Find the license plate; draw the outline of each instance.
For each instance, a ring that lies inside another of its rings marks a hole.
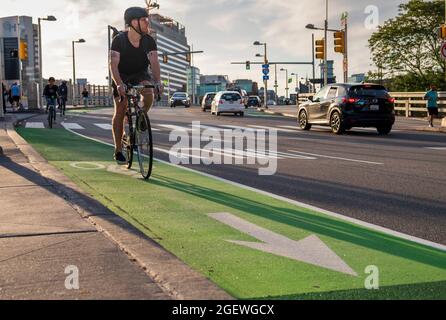
[[[230,101],[229,104],[234,104],[234,101]]]
[[[379,105],[371,105],[370,108],[371,111],[379,111],[380,108]]]

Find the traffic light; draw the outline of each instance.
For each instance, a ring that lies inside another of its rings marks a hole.
[[[335,45],[334,49],[336,53],[340,53],[344,54],[346,52],[345,47],[346,47],[345,38],[345,33],[344,31],[334,32],[334,45]]]
[[[168,56],[165,54],[163,54],[163,62],[164,64],[168,64]]]
[[[446,40],[446,24],[443,24],[438,30],[438,34],[441,39]]]
[[[316,58],[319,59],[324,60],[325,58],[325,40],[323,39],[321,40],[316,40],[315,45],[316,43]]]
[[[191,53],[190,52],[186,54],[186,61],[190,63],[191,61]]]
[[[250,70],[250,61],[246,61],[246,70]]]
[[[19,54],[19,59],[23,61],[28,59],[28,45],[26,41],[22,40],[20,41]]]

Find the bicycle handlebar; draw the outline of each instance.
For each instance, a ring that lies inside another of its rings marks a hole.
[[[151,85],[136,85],[126,84],[126,94],[128,94],[129,90],[134,89],[138,90],[149,89],[157,89],[158,92],[155,95],[157,101],[158,103],[161,99],[161,96],[159,92],[159,88],[157,86]],[[122,95],[120,98],[120,102],[122,102],[124,97]]]

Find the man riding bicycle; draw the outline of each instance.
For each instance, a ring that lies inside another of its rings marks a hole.
[[[55,79],[54,77],[50,77],[48,83],[49,84],[45,86],[44,90],[43,95],[46,99],[47,104],[46,108],[46,112],[48,112],[48,107],[51,105],[55,107],[56,107],[56,105],[58,94],[58,89],[59,89],[57,85],[55,85]]]
[[[113,121],[113,135],[115,146],[115,150],[114,159],[120,163],[125,163],[126,159],[122,152],[121,142],[123,137],[124,121],[128,102],[126,98],[126,84],[135,85],[154,85],[157,89],[157,94],[161,95],[163,91],[161,80],[160,64],[158,59],[157,46],[155,41],[149,34],[149,16],[145,8],[133,7],[126,10],[124,20],[128,30],[117,35],[113,40],[110,55],[110,67],[113,80],[113,87],[115,110]],[[154,99],[154,93],[153,89],[143,89],[142,95],[145,112],[148,112],[152,106]]]

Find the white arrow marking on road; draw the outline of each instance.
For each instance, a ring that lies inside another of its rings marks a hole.
[[[295,241],[246,221],[229,213],[216,213],[208,215],[209,217],[262,241],[262,243],[239,241],[225,240],[235,244],[270,253],[276,255],[285,257],[335,271],[354,276],[359,275],[353,270],[315,235],[312,235],[300,241]]]

